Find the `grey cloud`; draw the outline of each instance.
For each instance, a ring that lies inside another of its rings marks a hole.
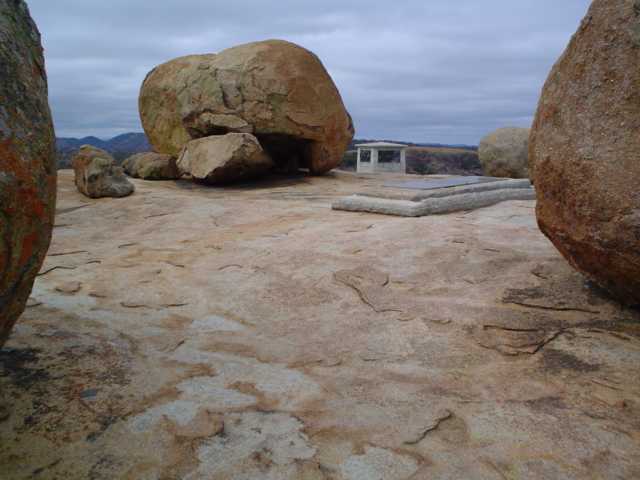
[[[317,53],[337,83],[354,120],[359,137],[454,143],[476,143],[486,132],[503,125],[528,126],[532,119],[539,92],[552,64],[560,54],[588,8],[589,0],[482,0],[406,0],[401,2],[365,1],[245,0],[227,1],[182,0],[148,1],[136,0],[101,2],[86,0],[27,0],[43,35],[50,85],[50,97],[58,135],[94,135],[106,137],[127,131],[141,131],[137,111],[137,94],[145,74],[156,65],[179,55],[217,51],[241,43],[269,38],[281,38],[298,43]]]

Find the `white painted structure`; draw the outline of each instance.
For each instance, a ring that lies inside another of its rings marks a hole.
[[[357,149],[357,173],[381,173],[385,172],[402,173],[406,173],[406,151],[408,145],[384,142],[377,142],[373,143],[361,144],[356,145]]]

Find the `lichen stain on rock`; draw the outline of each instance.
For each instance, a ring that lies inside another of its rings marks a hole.
[[[50,242],[55,206],[56,173],[55,168],[54,134],[47,96],[47,85],[39,33],[23,1],[0,0],[0,70],[3,80],[0,84],[0,97],[3,101],[0,110],[0,170],[2,181],[0,192],[0,231],[3,235],[0,254],[2,270],[0,281],[0,347],[4,343],[17,319],[23,311],[35,277],[41,265]]]
[[[177,156],[188,141],[208,136],[232,133],[253,133],[280,168],[286,168],[295,157],[311,174],[323,174],[338,165],[354,133],[352,120],[333,81],[316,55],[297,45],[282,40],[268,40],[233,47],[216,54],[192,55],[178,58],[156,67],[146,78],[140,90],[139,107],[143,127],[156,151]],[[290,143],[286,148],[273,148],[267,138],[276,135],[282,140],[275,147],[282,146],[284,139]],[[301,150],[301,144],[309,147]]]

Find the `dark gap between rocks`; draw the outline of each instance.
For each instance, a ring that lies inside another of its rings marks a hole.
[[[275,171],[279,173],[296,173],[302,168],[308,168],[309,164],[310,146],[312,141],[289,135],[283,134],[260,134],[256,136],[263,148],[271,157],[274,161],[276,165]]]
[[[191,138],[195,140],[196,139],[212,136],[218,136],[225,135],[233,132],[228,128],[214,125],[210,125],[205,128],[203,127],[198,128],[196,127],[186,127],[188,133]]]

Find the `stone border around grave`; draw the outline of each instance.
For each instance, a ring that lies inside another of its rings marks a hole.
[[[535,200],[535,191],[528,180],[507,180],[487,184],[471,185],[462,187],[434,190],[413,196],[412,199],[390,198],[390,194],[375,197],[370,195],[354,195],[342,198],[333,203],[332,209],[345,211],[374,213],[407,217],[418,217],[430,215],[442,214],[488,207],[504,201],[519,200]]]
[[[391,187],[394,189],[382,190],[374,194],[362,193],[358,195],[376,198],[380,198],[400,200],[407,200],[416,202],[430,198],[438,198],[461,194],[507,189],[525,189],[533,187],[529,179],[505,179],[502,180],[443,188],[424,190],[408,189],[404,190],[399,187]]]

